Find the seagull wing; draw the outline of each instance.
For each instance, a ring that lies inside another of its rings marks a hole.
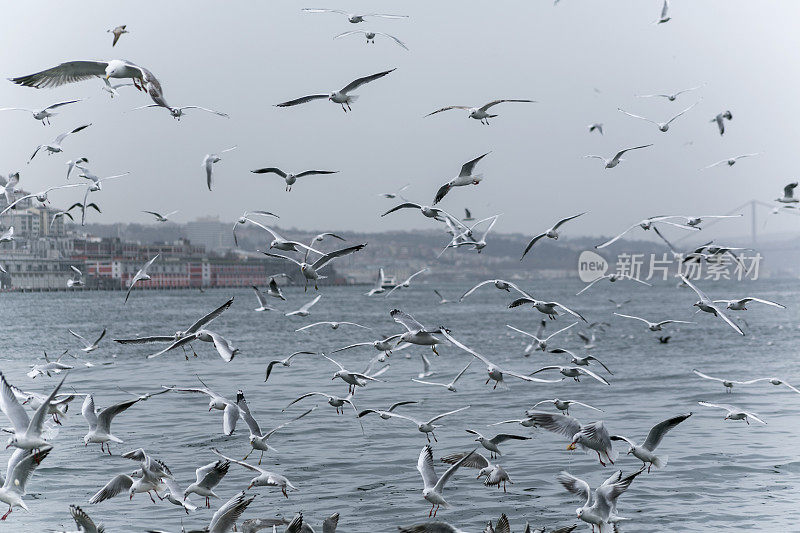
[[[449,467],[447,471],[441,476],[435,484],[434,489],[437,492],[441,494],[446,484],[453,475],[465,462],[469,460],[472,455],[475,451],[474,449],[457,462]]]
[[[410,332],[424,330],[424,326],[413,317],[409,314],[397,309],[395,309],[390,312],[390,316],[392,317],[394,321],[400,324],[404,327]]]
[[[312,266],[316,270],[320,269],[333,259],[351,254],[364,248],[368,243],[363,243],[358,245],[353,246],[333,251],[325,254],[315,261]]]
[[[30,419],[22,406],[17,399],[11,387],[6,380],[4,375],[0,373],[0,408],[11,422],[15,432],[24,433],[30,425]]]
[[[615,155],[612,160],[615,161],[619,161],[619,160],[626,152],[630,151],[644,148],[652,146],[654,144],[650,144],[644,145],[628,148],[621,150],[616,154]]]
[[[622,237],[627,233],[638,226],[638,223],[631,226],[615,237],[599,245],[596,245],[595,248],[598,249],[604,248],[610,245],[618,240]]]
[[[305,96],[292,100],[276,104],[276,107],[286,107],[293,106],[309,102],[315,100],[326,99],[330,96],[327,94],[315,94]]]
[[[639,119],[644,120],[653,124],[657,124],[658,123],[654,121],[645,117],[644,117],[630,113],[620,108],[617,110],[631,117]],[[617,159],[623,152],[622,152],[616,155],[614,159]]]
[[[262,168],[253,170],[251,170],[251,173],[261,174],[268,173],[273,173],[278,175],[282,178],[286,178],[287,174],[279,168],[273,167]]]
[[[568,491],[584,499],[585,499],[587,505],[591,503],[591,489],[587,482],[570,474],[565,471],[561,471],[557,476],[557,481]]]
[[[133,484],[134,480],[130,476],[123,474],[119,474],[113,478],[101,489],[89,499],[89,503],[96,504],[114,497],[121,493],[129,490]]]
[[[471,160],[464,164],[460,170],[459,177],[471,176],[475,166],[479,161],[491,152],[488,152]]]
[[[463,109],[465,110],[472,109],[468,106],[448,106],[439,109],[424,116],[427,116],[425,117],[435,114],[449,110],[456,109]]]
[[[570,416],[529,410],[525,414],[527,418],[532,420],[539,426],[549,431],[560,434],[568,438],[571,438],[582,429],[578,420]]]
[[[245,498],[245,492],[241,491],[223,505],[214,513],[210,522],[208,532],[211,533],[225,533],[231,530],[246,509],[252,502],[256,496]]]
[[[418,459],[417,468],[422,478],[425,490],[426,489],[434,488],[438,481],[434,468],[434,464],[432,448],[428,445],[426,445],[421,452]]]
[[[110,433],[110,426],[114,417],[126,410],[138,402],[139,398],[123,402],[110,406],[102,410],[97,417],[97,427],[100,432]]]
[[[488,103],[480,107],[479,110],[486,112],[490,108],[498,104],[506,102],[534,103],[535,101],[527,99],[499,99],[501,100],[496,100]]]
[[[676,416],[663,421],[657,424],[651,428],[645,441],[643,447],[651,451],[655,450],[662,440],[666,433],[691,416],[691,413],[687,413]]]
[[[186,330],[185,334],[192,334],[218,317],[231,306],[234,300],[232,296],[229,300],[211,312],[202,317],[194,323]]]
[[[376,80],[385,76],[390,73],[396,69],[391,69],[386,71],[380,72],[372,75],[359,78],[351,82],[343,88],[341,89],[340,93],[347,93],[365,84]]]
[[[294,177],[298,178],[311,175],[321,175],[334,174],[340,171],[317,170],[308,170],[299,173]]]
[[[697,105],[698,101],[674,116],[667,121],[667,124],[669,124],[690,110]]]
[[[440,458],[441,461],[447,464],[454,464],[469,455],[469,459],[463,462],[461,466],[470,468],[481,469],[488,467],[490,464],[488,460],[481,454],[476,452],[471,453],[469,452],[457,452]]]
[[[567,222],[571,220],[581,216],[587,212],[583,212],[576,215],[575,215],[562,219],[556,223],[553,227],[553,229],[557,229],[562,225]]]
[[[471,406],[466,406],[458,409],[439,414],[427,421],[429,422],[426,423],[431,424],[445,417],[465,410],[469,408]]]
[[[108,63],[101,61],[72,61],[59,64],[55,67],[29,75],[13,78],[9,81],[23,86],[39,88],[57,87],[64,84],[76,82],[96,77],[104,76]]]
[[[391,39],[397,44],[406,50],[409,50],[406,44],[396,37],[390,34],[381,32],[374,32],[375,34],[382,35]]]

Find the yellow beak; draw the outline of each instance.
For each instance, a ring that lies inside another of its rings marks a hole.
[[[576,448],[576,447],[575,443],[572,443],[568,445],[566,449],[569,450],[575,450]]]

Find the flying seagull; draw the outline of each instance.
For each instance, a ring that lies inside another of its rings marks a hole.
[[[441,201],[453,187],[471,185],[478,185],[483,178],[482,174],[477,174],[473,175],[473,171],[478,162],[491,152],[488,152],[471,160],[462,165],[459,175],[446,183],[440,187],[435,196],[433,203],[434,206]]]
[[[201,166],[205,169],[206,173],[207,181],[207,186],[210,192],[212,189],[212,179],[213,165],[219,162],[222,158],[217,154],[208,154],[204,157],[203,162]],[[234,150],[238,147],[234,146],[232,147],[221,151],[220,154]]]
[[[649,98],[658,97],[665,98],[670,101],[674,101],[681,95],[685,93],[693,91],[699,89],[703,87],[703,85],[699,85],[691,88],[680,90],[674,93],[662,94],[635,95],[640,98]]]
[[[139,66],[129,61],[115,59],[107,61],[73,61],[62,63],[54,67],[33,74],[9,79],[14,83],[24,86],[36,88],[51,88],[70,83],[78,82],[95,77],[108,79],[132,78],[135,88],[145,91],[155,103],[164,107],[170,107],[164,98],[160,82],[148,69]]]
[[[185,113],[185,110],[194,109],[200,110],[219,116],[226,118],[230,118],[228,114],[199,106],[190,105],[186,106],[168,107],[166,108],[175,119],[179,121]],[[149,108],[163,108],[164,106],[156,104],[151,104],[142,106],[132,109],[137,110]]]
[[[738,325],[725,315],[721,309],[702,291],[698,288],[688,279],[683,274],[679,274],[680,279],[695,292],[700,299],[692,305],[698,308],[699,311],[703,311],[714,315],[722,319],[738,333],[744,337],[745,334]]]
[[[650,429],[645,441],[642,445],[638,445],[633,441],[627,437],[616,435],[609,436],[612,441],[625,441],[630,447],[627,453],[641,460],[647,466],[649,474],[651,467],[662,468],[666,466],[667,462],[667,457],[658,457],[653,453],[656,448],[661,442],[666,434],[668,432],[687,419],[693,414],[691,412],[672,417],[657,424]]]
[[[154,216],[157,222],[167,222],[169,219],[169,217],[179,212],[176,209],[175,211],[169,212],[163,215],[157,212],[149,211],[143,211],[143,213],[150,214]]]
[[[544,232],[532,238],[526,247],[520,259],[521,262],[526,255],[537,241],[545,237],[557,240],[559,236],[558,228],[565,223],[578,217],[579,217],[586,213],[584,212],[560,220],[553,226]]]
[[[394,36],[390,34],[381,32],[374,31],[358,30],[352,30],[334,36],[334,40],[335,39],[355,34],[363,34],[366,38],[366,42],[374,44],[375,37],[378,35],[384,36],[391,39],[398,45],[408,51],[408,48],[401,40]]]
[[[583,157],[588,158],[592,158],[599,159],[604,162],[604,168],[609,169],[616,167],[621,161],[625,161],[621,157],[628,151],[640,149],[652,146],[652,142],[651,144],[643,145],[634,147],[621,150],[614,155],[611,159],[607,159],[601,156],[597,155],[587,155]]]
[[[121,25],[111,29],[107,30],[107,33],[112,33],[113,35],[112,48],[116,45],[122,34],[131,33],[126,29],[126,25]]]
[[[126,303],[132,290],[137,282],[142,280],[147,281],[151,279],[151,278],[147,271],[152,265],[159,256],[161,254],[157,254],[151,259],[140,269],[136,273],[129,284],[128,290],[126,294],[125,303]]]
[[[721,160],[705,167],[704,167],[699,170],[704,170],[718,166],[723,164],[727,164],[730,167],[734,165],[739,159],[756,156],[760,155],[760,153],[747,153],[749,154],[744,154]]]
[[[664,133],[668,131],[671,123],[678,118],[696,106],[698,102],[697,102],[675,115],[671,118],[664,122],[657,122],[642,116],[636,115],[628,112],[620,108],[617,110],[629,116],[649,122],[657,126],[658,130]]]
[[[39,110],[34,110],[22,108],[14,108],[10,107],[4,108],[0,108],[0,111],[13,110],[25,111],[31,113],[34,119],[41,121],[43,125],[50,125],[50,117],[59,114],[51,111],[53,110],[66,105],[82,101],[80,100],[72,100],[55,103]]]
[[[89,123],[77,127],[70,131],[60,134],[52,141],[50,143],[38,145],[28,161],[29,164],[41,149],[45,150],[50,156],[54,153],[59,153],[63,151],[61,144],[66,138],[68,136],[72,134],[77,133],[92,125]]]
[[[351,110],[350,104],[354,102],[358,97],[357,95],[350,95],[349,92],[363,85],[381,78],[394,71],[396,69],[391,69],[379,73],[357,79],[353,81],[340,90],[332,92],[328,94],[316,94],[305,96],[292,100],[276,104],[276,107],[286,107],[293,106],[309,102],[314,100],[327,99],[333,102],[341,105],[344,112]]]
[[[286,183],[285,191],[290,192],[294,183],[296,182],[298,178],[311,175],[325,175],[337,173],[339,171],[319,170],[307,170],[296,174],[284,172],[283,170],[273,167],[267,167],[254,170],[250,172],[257,174],[273,173],[281,177]]]
[[[365,17],[372,17],[394,19],[403,19],[409,17],[406,15],[383,14],[379,13],[349,13],[341,10],[320,8],[305,8],[301,10],[307,13],[332,13],[345,15],[350,23],[359,23],[364,22]]]
[[[725,131],[725,127],[724,120],[727,119],[728,121],[732,120],[732,114],[728,109],[726,111],[719,113],[712,119],[709,121],[716,124],[719,130],[720,136],[724,135]]]
[[[496,117],[498,115],[488,113],[488,110],[492,107],[501,103],[507,102],[536,103],[536,101],[525,99],[500,99],[488,103],[480,107],[460,106],[448,106],[437,110],[426,115],[426,117],[435,114],[449,110],[458,109],[469,110],[468,117],[478,120],[483,124],[487,125],[489,124],[488,119]]]

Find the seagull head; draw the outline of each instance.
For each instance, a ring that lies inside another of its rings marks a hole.
[[[15,434],[8,439],[6,449],[16,445],[18,441],[18,440]]]
[[[576,509],[576,514],[578,518],[581,518],[583,514],[584,511],[583,508],[580,508]]]

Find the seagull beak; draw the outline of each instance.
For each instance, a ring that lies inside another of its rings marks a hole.
[[[569,450],[575,450],[576,448],[576,444],[573,442],[568,445],[566,449]]]
[[[109,80],[110,76],[110,74],[107,74],[105,77],[106,80]]]
[[[249,490],[253,487],[253,483],[250,483],[248,486],[248,490]]]

